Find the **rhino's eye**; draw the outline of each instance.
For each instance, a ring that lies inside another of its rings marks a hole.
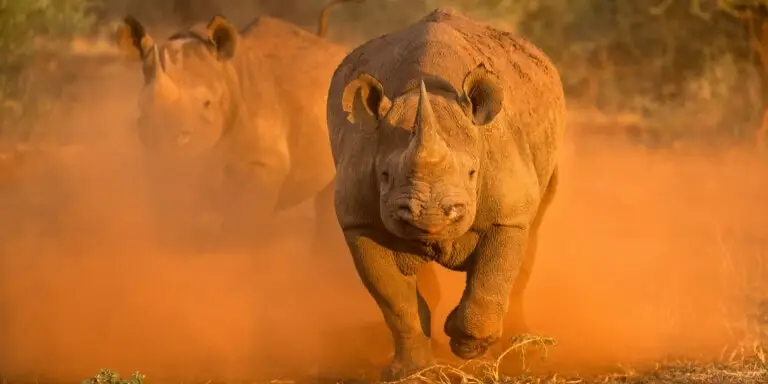
[[[207,99],[205,100],[204,100],[202,104],[204,108],[208,108],[211,104],[211,101]]]
[[[470,170],[468,174],[470,179],[470,180],[474,179],[474,178],[476,175],[476,170],[472,169],[473,170]]]
[[[381,177],[386,180],[389,180],[389,176],[390,176],[388,172],[387,171],[383,171],[382,173],[381,171]]]

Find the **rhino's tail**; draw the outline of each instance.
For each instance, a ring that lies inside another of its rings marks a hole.
[[[325,38],[327,31],[327,22],[329,11],[337,5],[344,3],[352,2],[357,3],[361,3],[365,0],[333,0],[322,8],[319,18],[318,28],[317,35],[322,38]]]

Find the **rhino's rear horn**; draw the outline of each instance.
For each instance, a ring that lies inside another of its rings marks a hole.
[[[471,117],[474,123],[478,125],[484,125],[490,123],[498,114],[502,109],[504,98],[504,93],[498,77],[487,69],[483,63],[482,63],[468,73],[463,82],[464,99],[468,101],[471,106]]]

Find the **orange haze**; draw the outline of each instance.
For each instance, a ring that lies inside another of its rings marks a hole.
[[[141,80],[138,66],[111,63],[94,68],[69,90],[74,96],[47,126],[79,138],[74,146],[29,155],[24,171],[0,185],[0,356],[0,374],[10,378],[78,380],[95,374],[100,368],[111,368],[126,376],[137,369],[148,375],[149,382],[289,376],[300,377],[321,370],[339,370],[335,374],[351,376],[385,361],[391,348],[377,308],[363,289],[347,254],[312,255],[308,248],[312,225],[311,203],[276,218],[274,241],[240,252],[214,254],[165,245],[158,240],[160,224],[154,217],[149,184],[143,172],[137,144],[130,130]],[[672,356],[716,358],[727,343],[741,340],[744,314],[765,275],[768,216],[768,161],[747,153],[703,151],[678,154],[645,151],[614,138],[581,135],[579,123],[573,126],[563,156],[563,176],[561,190],[544,223],[538,260],[527,297],[528,320],[537,333],[558,338],[558,346],[550,351],[550,367],[562,370],[613,368],[619,363],[638,364]],[[463,275],[444,271],[441,275],[447,296],[436,314],[442,319],[460,296]],[[193,189],[181,189],[166,198],[194,208]]]

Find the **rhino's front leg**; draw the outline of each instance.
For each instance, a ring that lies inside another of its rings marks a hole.
[[[219,238],[222,243],[231,245],[242,243],[247,240],[251,240],[265,236],[264,232],[269,230],[269,224],[275,213],[275,209],[284,182],[288,173],[287,166],[283,166],[279,163],[252,160],[229,163],[225,169],[225,185],[223,196],[223,216],[221,232]]]
[[[485,234],[472,256],[471,264],[467,273],[467,284],[459,305],[448,315],[445,325],[445,332],[450,338],[450,344],[453,354],[464,359],[471,359],[483,355],[489,347],[498,341],[502,333],[504,317],[507,311],[511,288],[519,271],[527,245],[528,229],[518,227],[495,227]]]
[[[397,254],[379,244],[371,237],[359,231],[345,231],[345,238],[352,254],[357,271],[366,288],[376,301],[392,334],[395,348],[395,352],[393,360],[382,374],[382,379],[389,381],[399,380],[434,363],[430,342],[430,311],[424,299],[418,291],[415,271],[424,266],[422,262],[414,260],[414,274],[408,276],[401,271],[396,260]]]

